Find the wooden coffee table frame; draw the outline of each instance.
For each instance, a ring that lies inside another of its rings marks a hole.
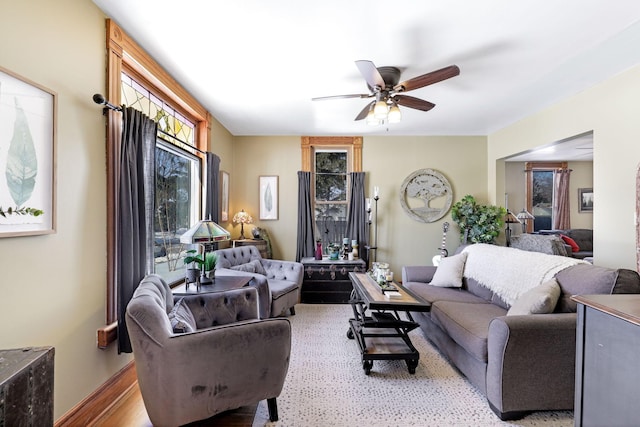
[[[405,360],[409,373],[414,374],[419,361],[419,353],[410,340],[408,333],[419,326],[413,319],[410,312],[429,312],[432,306],[407,289],[396,283],[393,284],[401,294],[401,298],[387,298],[381,291],[377,283],[366,273],[348,273],[354,288],[350,302],[352,306],[354,317],[349,320],[349,329],[346,336],[350,339],[355,339],[361,352],[362,366],[366,375],[370,374],[374,360]],[[405,312],[407,320],[402,320],[398,312]]]

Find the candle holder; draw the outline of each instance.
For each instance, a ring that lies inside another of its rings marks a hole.
[[[377,193],[377,186],[375,194],[374,199],[374,219],[373,223],[374,227],[374,234],[373,245],[368,245],[364,247],[367,249],[368,257],[368,261],[376,262],[377,258],[377,237],[378,233],[377,216],[377,208],[379,197]],[[367,224],[368,228],[367,233],[370,237],[370,233],[372,222],[372,212],[371,205],[370,201],[367,205],[367,213],[368,219]],[[373,252],[373,258],[371,255]]]

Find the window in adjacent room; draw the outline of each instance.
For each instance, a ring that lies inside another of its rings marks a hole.
[[[566,162],[553,162],[549,163],[527,162],[525,168],[527,179],[527,210],[533,214],[535,218],[531,226],[531,221],[527,226],[533,228],[527,231],[549,230],[553,228],[554,218],[554,194],[556,170],[567,166]]]

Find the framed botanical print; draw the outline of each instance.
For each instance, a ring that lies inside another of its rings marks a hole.
[[[57,93],[0,67],[0,237],[28,236],[55,233],[55,194],[56,136]]]
[[[260,208],[259,216],[260,220],[278,220],[278,176],[259,176],[259,194],[260,200],[259,204]]]
[[[220,202],[221,210],[221,221],[229,221],[229,173],[221,170],[221,204]]]

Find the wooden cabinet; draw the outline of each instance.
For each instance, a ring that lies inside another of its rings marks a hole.
[[[575,426],[637,426],[640,419],[640,405],[638,405],[638,395],[640,391],[640,360],[637,355],[640,348],[640,294],[617,295],[586,295],[572,297],[577,302],[576,371],[576,386],[574,414]]]
[[[54,377],[54,347],[44,347],[42,348],[29,348],[5,350],[0,350],[0,426],[53,426],[53,399]]]
[[[312,257],[300,260],[304,267],[304,272],[303,281],[301,289],[301,303],[348,303],[353,287],[349,277],[349,272],[366,272],[366,264],[362,259],[352,260],[330,260],[326,258],[322,260],[317,260]]]
[[[244,239],[240,240],[233,240],[233,248],[238,247],[251,245],[256,246],[259,251],[260,251],[261,257],[265,259],[269,258],[267,248],[267,241],[263,239]]]

